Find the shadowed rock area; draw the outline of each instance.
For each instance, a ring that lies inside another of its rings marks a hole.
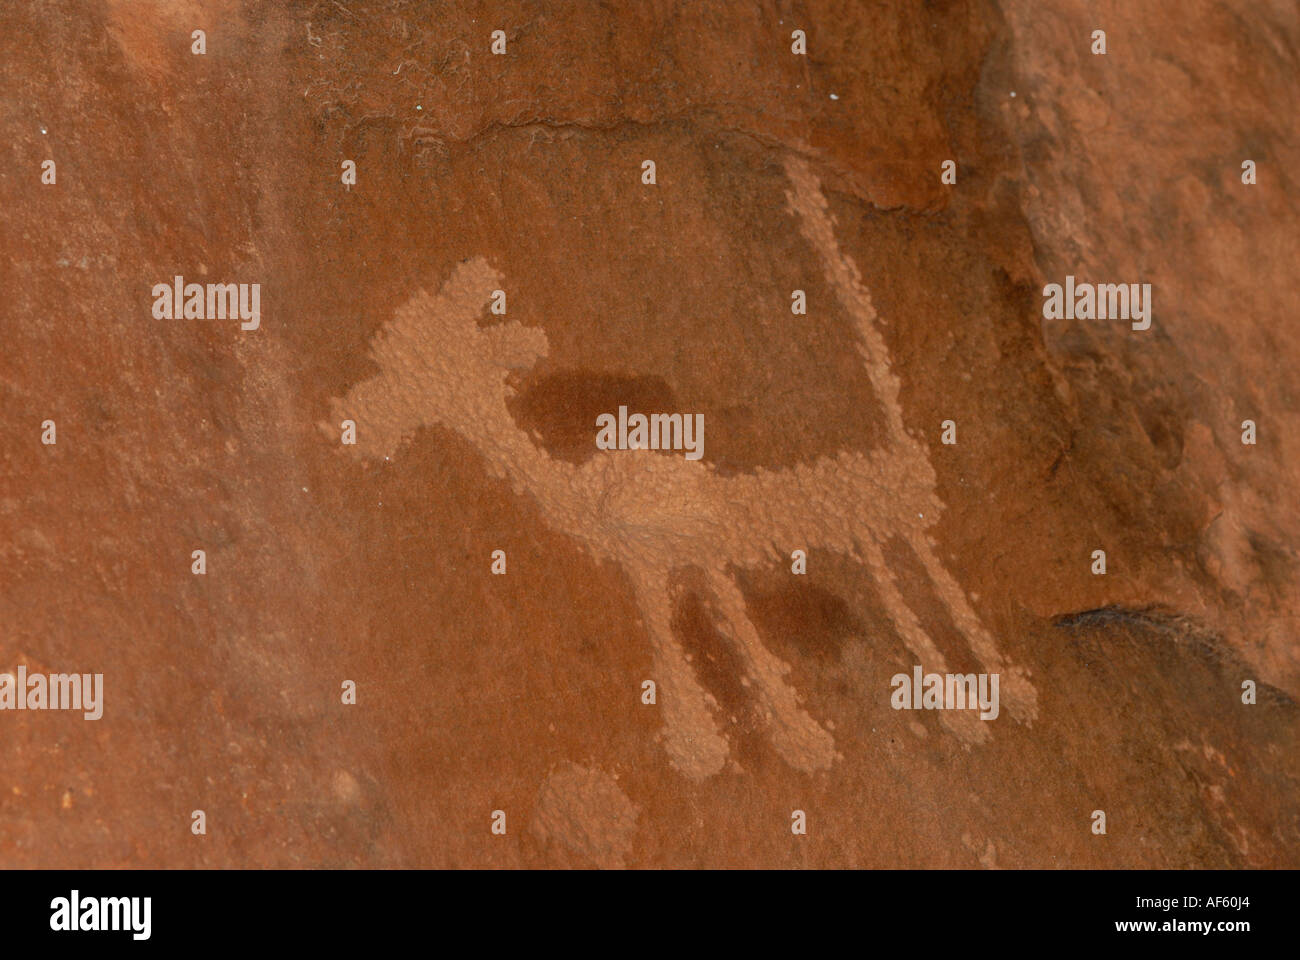
[[[7,867],[1300,867],[1300,570],[1297,236],[1300,13],[1282,0],[550,4],[544,2],[15,0],[0,6],[0,325],[0,673],[103,673],[105,713],[1,710],[0,865]],[[891,709],[891,679],[915,667],[1003,677],[999,717]],[[704,414],[704,454],[595,450],[595,416],[618,409]],[[1153,285],[1153,322],[1044,318],[1042,289],[1065,279]],[[154,318],[152,288],[179,275],[194,283],[260,283],[262,320]],[[808,813],[808,836],[791,836],[794,809]]]

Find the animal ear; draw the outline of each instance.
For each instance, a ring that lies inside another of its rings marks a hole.
[[[537,327],[525,327],[515,320],[477,331],[493,364],[506,369],[520,369],[532,366],[539,359],[549,354],[549,344],[544,331]]]

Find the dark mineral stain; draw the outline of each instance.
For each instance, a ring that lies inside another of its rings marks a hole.
[[[720,709],[728,718],[733,715],[743,721],[749,711],[749,701],[741,681],[747,671],[730,641],[717,628],[715,619],[706,602],[695,589],[681,589],[678,594],[672,619],[673,632],[691,658],[696,674],[701,683],[717,700]]]
[[[562,371],[529,379],[510,403],[511,411],[520,428],[539,437],[541,444],[554,458],[577,464],[583,463],[596,453],[597,416],[607,413],[617,415],[619,406],[627,406],[629,415],[640,412],[644,414],[681,412],[672,390],[661,377],[602,374],[583,371]],[[668,454],[680,456],[679,452],[663,451]]]
[[[841,597],[811,582],[793,584],[755,587],[745,591],[749,616],[762,636],[789,645],[804,654],[820,658],[839,660],[843,642],[851,637],[865,635],[864,625]]]

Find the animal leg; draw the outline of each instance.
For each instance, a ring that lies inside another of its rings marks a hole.
[[[710,585],[717,598],[723,620],[722,627],[730,636],[756,688],[761,711],[774,747],[791,766],[806,772],[829,768],[836,757],[833,738],[800,706],[795,690],[783,680],[790,667],[766,649],[747,615],[743,596],[735,582],[723,571],[710,572]]]
[[[712,698],[700,684],[680,645],[671,634],[671,600],[666,577],[643,572],[633,574],[639,604],[652,643],[659,701],[665,716],[664,739],[665,747],[673,767],[690,779],[700,781],[721,771],[729,753],[728,743],[720,733],[710,709]]]

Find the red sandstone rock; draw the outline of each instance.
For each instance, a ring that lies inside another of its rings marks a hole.
[[[1288,3],[629,4],[225,3],[14,1],[0,7],[3,355],[0,359],[0,668],[104,673],[105,716],[1,711],[0,864],[27,866],[1300,866],[1297,747],[1297,366],[1296,9]],[[1035,704],[966,737],[941,714],[890,709],[890,679],[925,656],[954,670],[1019,669]],[[600,464],[593,420],[620,405],[704,413],[706,481],[660,453]],[[1041,288],[1066,276],[1154,284],[1154,325],[1043,320]],[[150,288],[178,274],[199,283],[260,282],[262,324],[152,318]],[[505,287],[509,312],[468,314],[441,328],[411,313],[422,349],[389,349],[420,290],[436,298],[457,275]],[[356,453],[338,443],[349,402],[387,385],[359,421]],[[790,835],[793,809],[808,813],[808,836]],[[808,550],[808,574],[790,574],[794,548]],[[1258,161],[1258,185],[1240,183],[1242,160]],[[1242,420],[1257,421],[1259,444],[1240,444]],[[794,28],[807,31],[808,56],[790,54]],[[1107,811],[1107,837],[1090,833],[1092,810]],[[489,53],[491,30],[506,31],[507,55]],[[1242,680],[1259,683],[1258,704],[1241,704]],[[1092,550],[1107,551],[1107,575],[1091,575]],[[1107,55],[1088,52],[1096,28],[1107,30]],[[790,314],[794,289],[807,292],[807,316]],[[57,445],[39,442],[44,419],[57,421]],[[194,809],[207,813],[207,836],[189,832]]]

